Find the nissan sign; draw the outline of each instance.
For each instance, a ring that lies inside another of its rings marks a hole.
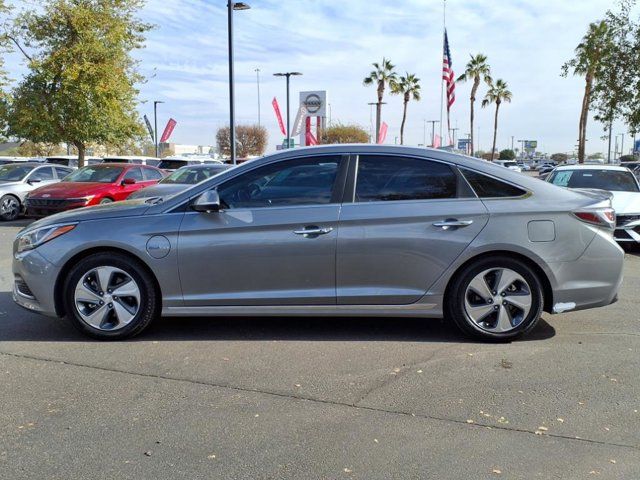
[[[326,117],[326,91],[309,91],[307,92],[300,92],[300,104],[306,108],[307,116],[320,117]]]

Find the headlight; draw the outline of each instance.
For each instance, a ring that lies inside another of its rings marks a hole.
[[[20,253],[37,247],[66,233],[74,229],[77,224],[59,224],[57,225],[51,225],[28,231],[18,235],[18,243],[17,252]]]

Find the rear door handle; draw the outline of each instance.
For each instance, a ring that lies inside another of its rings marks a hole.
[[[326,227],[308,226],[303,229],[299,230],[294,230],[294,234],[298,235],[302,235],[306,237],[315,237],[321,235],[327,234],[333,231],[333,227]]]
[[[433,226],[443,228],[441,229],[446,230],[465,227],[470,225],[474,222],[472,220],[445,219],[445,220],[433,223]]]

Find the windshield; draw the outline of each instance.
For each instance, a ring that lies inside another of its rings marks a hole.
[[[569,170],[554,171],[549,181],[555,185],[573,188],[587,188],[602,189],[612,191],[623,191],[638,192],[640,190],[633,174],[628,171],[585,169],[575,169]]]
[[[205,180],[210,177],[219,173],[225,169],[225,166],[219,165],[220,166],[200,167],[184,167],[179,169],[163,179],[159,183],[166,184],[195,184]]]
[[[116,166],[99,166],[86,166],[72,173],[63,180],[66,182],[88,182],[111,183],[115,182],[122,172],[124,168]]]
[[[0,167],[0,181],[19,181],[23,179],[34,167],[33,166],[17,165],[4,165]]]

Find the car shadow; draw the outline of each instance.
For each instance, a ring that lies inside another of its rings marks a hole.
[[[168,318],[164,317],[152,323],[144,333],[128,341],[134,343],[138,341],[252,341],[331,341],[414,342],[483,343],[464,336],[452,325],[442,319],[359,317],[224,317],[200,318]],[[9,292],[0,292],[0,341],[92,342],[77,331],[66,320],[46,317],[26,311],[15,305]],[[544,340],[555,336],[555,329],[542,318],[535,330],[517,342]]]

